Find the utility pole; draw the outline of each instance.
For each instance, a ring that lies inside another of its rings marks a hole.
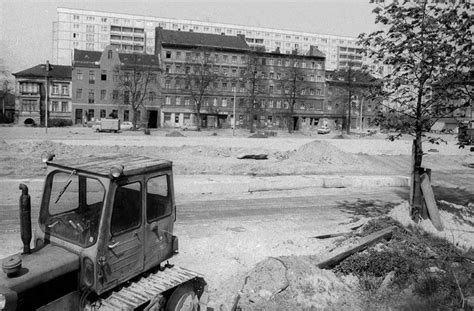
[[[350,135],[351,125],[351,111],[352,93],[352,69],[351,64],[349,64],[348,69],[348,86],[349,90],[348,105],[349,105],[348,110],[347,129],[347,134]]]
[[[48,123],[48,75],[49,71],[51,71],[53,67],[49,64],[49,61],[46,61],[45,70],[45,132],[47,135]]]
[[[235,136],[236,119],[236,112],[235,108],[236,104],[236,92],[237,84],[235,84],[234,91],[233,109],[233,136]]]

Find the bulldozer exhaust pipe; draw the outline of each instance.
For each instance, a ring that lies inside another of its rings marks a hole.
[[[20,208],[20,223],[21,237],[23,244],[23,254],[31,254],[30,244],[32,237],[31,212],[31,199],[28,193],[28,187],[24,184],[19,184],[19,188],[22,192],[19,202]]]

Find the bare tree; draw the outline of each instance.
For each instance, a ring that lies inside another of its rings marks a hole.
[[[336,71],[331,75],[331,79],[329,83],[331,90],[330,101],[343,103],[341,113],[347,118],[346,127],[347,134],[350,134],[352,111],[353,101],[355,97],[359,98],[361,106],[364,100],[376,100],[375,92],[380,88],[380,82],[374,77],[359,69],[354,69],[350,64],[347,68],[341,69]]]
[[[116,77],[115,88],[119,93],[119,97],[123,100],[123,104],[129,106],[132,111],[132,122],[133,126],[132,130],[136,130],[138,113],[139,109],[144,107],[145,102],[148,100],[153,100],[156,93],[154,92],[157,88],[158,83],[157,78],[157,74],[159,71],[158,62],[154,63],[149,61],[153,56],[140,54],[126,54],[124,61],[122,64],[115,66],[114,71],[114,76]]]
[[[282,74],[281,80],[279,82],[284,100],[288,103],[287,121],[289,133],[293,133],[294,129],[294,124],[293,120],[296,103],[300,101],[300,96],[304,94],[309,87],[309,83],[307,83],[307,79],[305,71],[301,68],[301,64],[297,55],[294,54],[285,60],[285,65],[284,70]]]
[[[240,77],[245,87],[247,95],[247,110],[249,115],[250,127],[250,133],[253,133],[255,130],[254,121],[255,115],[259,107],[258,103],[257,103],[259,96],[265,94],[266,88],[265,78],[266,72],[266,67],[264,63],[262,63],[263,59],[258,51],[252,51],[248,54],[245,67],[242,68]]]
[[[185,64],[185,92],[193,99],[194,109],[196,113],[197,121],[196,120],[197,130],[200,131],[201,127],[201,109],[205,98],[211,94],[210,89],[211,91],[213,84],[219,79],[218,69],[215,64],[215,60],[211,56],[210,52],[198,49],[190,53],[190,57]]]

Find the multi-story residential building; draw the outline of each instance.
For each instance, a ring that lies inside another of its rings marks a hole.
[[[258,73],[265,90],[261,91],[254,97],[255,102],[250,103],[249,84],[243,78],[242,74],[248,66],[251,48],[246,44],[244,36],[231,36],[166,30],[159,27],[156,31],[156,51],[162,60],[163,72],[162,95],[164,99],[161,111],[161,123],[165,126],[178,127],[195,122],[197,113],[191,92],[186,83],[186,75],[193,69],[190,60],[202,57],[208,57],[212,59],[214,71],[218,76],[206,91],[200,111],[201,115],[202,127],[230,127],[233,123],[235,110],[235,124],[239,127],[249,127],[253,120],[259,127],[286,127],[288,118],[293,118],[296,127],[316,124],[319,118],[323,117],[325,70],[324,54],[314,47],[310,49],[309,55],[284,54],[276,52],[256,52],[261,72]],[[293,66],[297,66],[304,77],[304,87],[300,87],[296,99],[295,110],[290,116],[290,103],[283,86],[288,70]]]
[[[19,124],[32,124],[54,126],[58,122],[63,122],[66,126],[69,122],[63,120],[71,120],[72,107],[71,88],[71,66],[67,66],[55,65],[49,68],[50,64],[41,64],[34,67],[12,74],[16,77],[16,82],[19,96],[16,99],[16,107]],[[48,122],[46,122],[46,114],[48,117]],[[46,70],[47,67],[51,70]],[[48,111],[45,110],[48,106]]]
[[[352,61],[354,66],[362,64],[363,60],[361,49],[356,46],[357,38],[344,36],[321,34],[314,32],[307,32],[251,26],[158,17],[65,8],[57,8],[57,20],[53,22],[53,61],[59,64],[70,64],[73,49],[96,51],[102,51],[109,43],[125,52],[144,52],[150,54],[155,53],[155,27],[161,27],[166,30],[185,31],[213,34],[224,34],[228,36],[244,35],[249,46],[256,48],[263,47],[268,53],[279,49],[282,54],[291,54],[295,49],[305,54],[311,46],[315,46],[326,55],[326,69],[333,70],[345,65],[348,61]]]
[[[357,129],[361,130],[369,128],[373,126],[373,122],[378,111],[380,101],[370,97],[370,89],[379,87],[377,79],[361,71],[352,70],[326,71],[326,90],[325,115],[328,119],[333,121],[336,128],[342,129],[347,127],[347,121],[349,113],[349,90],[351,94],[350,102],[351,106],[350,112],[351,118],[351,129]]]
[[[74,50],[73,68],[72,72],[74,121],[75,124],[83,124],[88,121],[93,121],[109,117],[119,118],[123,121],[132,120],[133,109],[130,103],[130,95],[120,82],[125,78],[133,79],[134,74],[146,74],[151,78],[146,86],[143,104],[137,111],[137,120],[141,123],[146,122],[148,127],[153,128],[158,127],[159,104],[159,87],[158,76],[160,72],[160,66],[158,57],[141,53],[135,54],[117,52],[116,48],[108,45],[102,52],[94,51]]]

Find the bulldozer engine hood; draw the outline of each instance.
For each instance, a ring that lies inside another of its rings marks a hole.
[[[73,253],[60,247],[48,244],[41,249],[31,254],[25,255],[21,254],[21,269],[17,275],[9,277],[4,272],[0,272],[0,295],[2,290],[6,288],[18,293],[20,293],[56,278],[65,274],[79,269],[80,265],[79,255]]]

